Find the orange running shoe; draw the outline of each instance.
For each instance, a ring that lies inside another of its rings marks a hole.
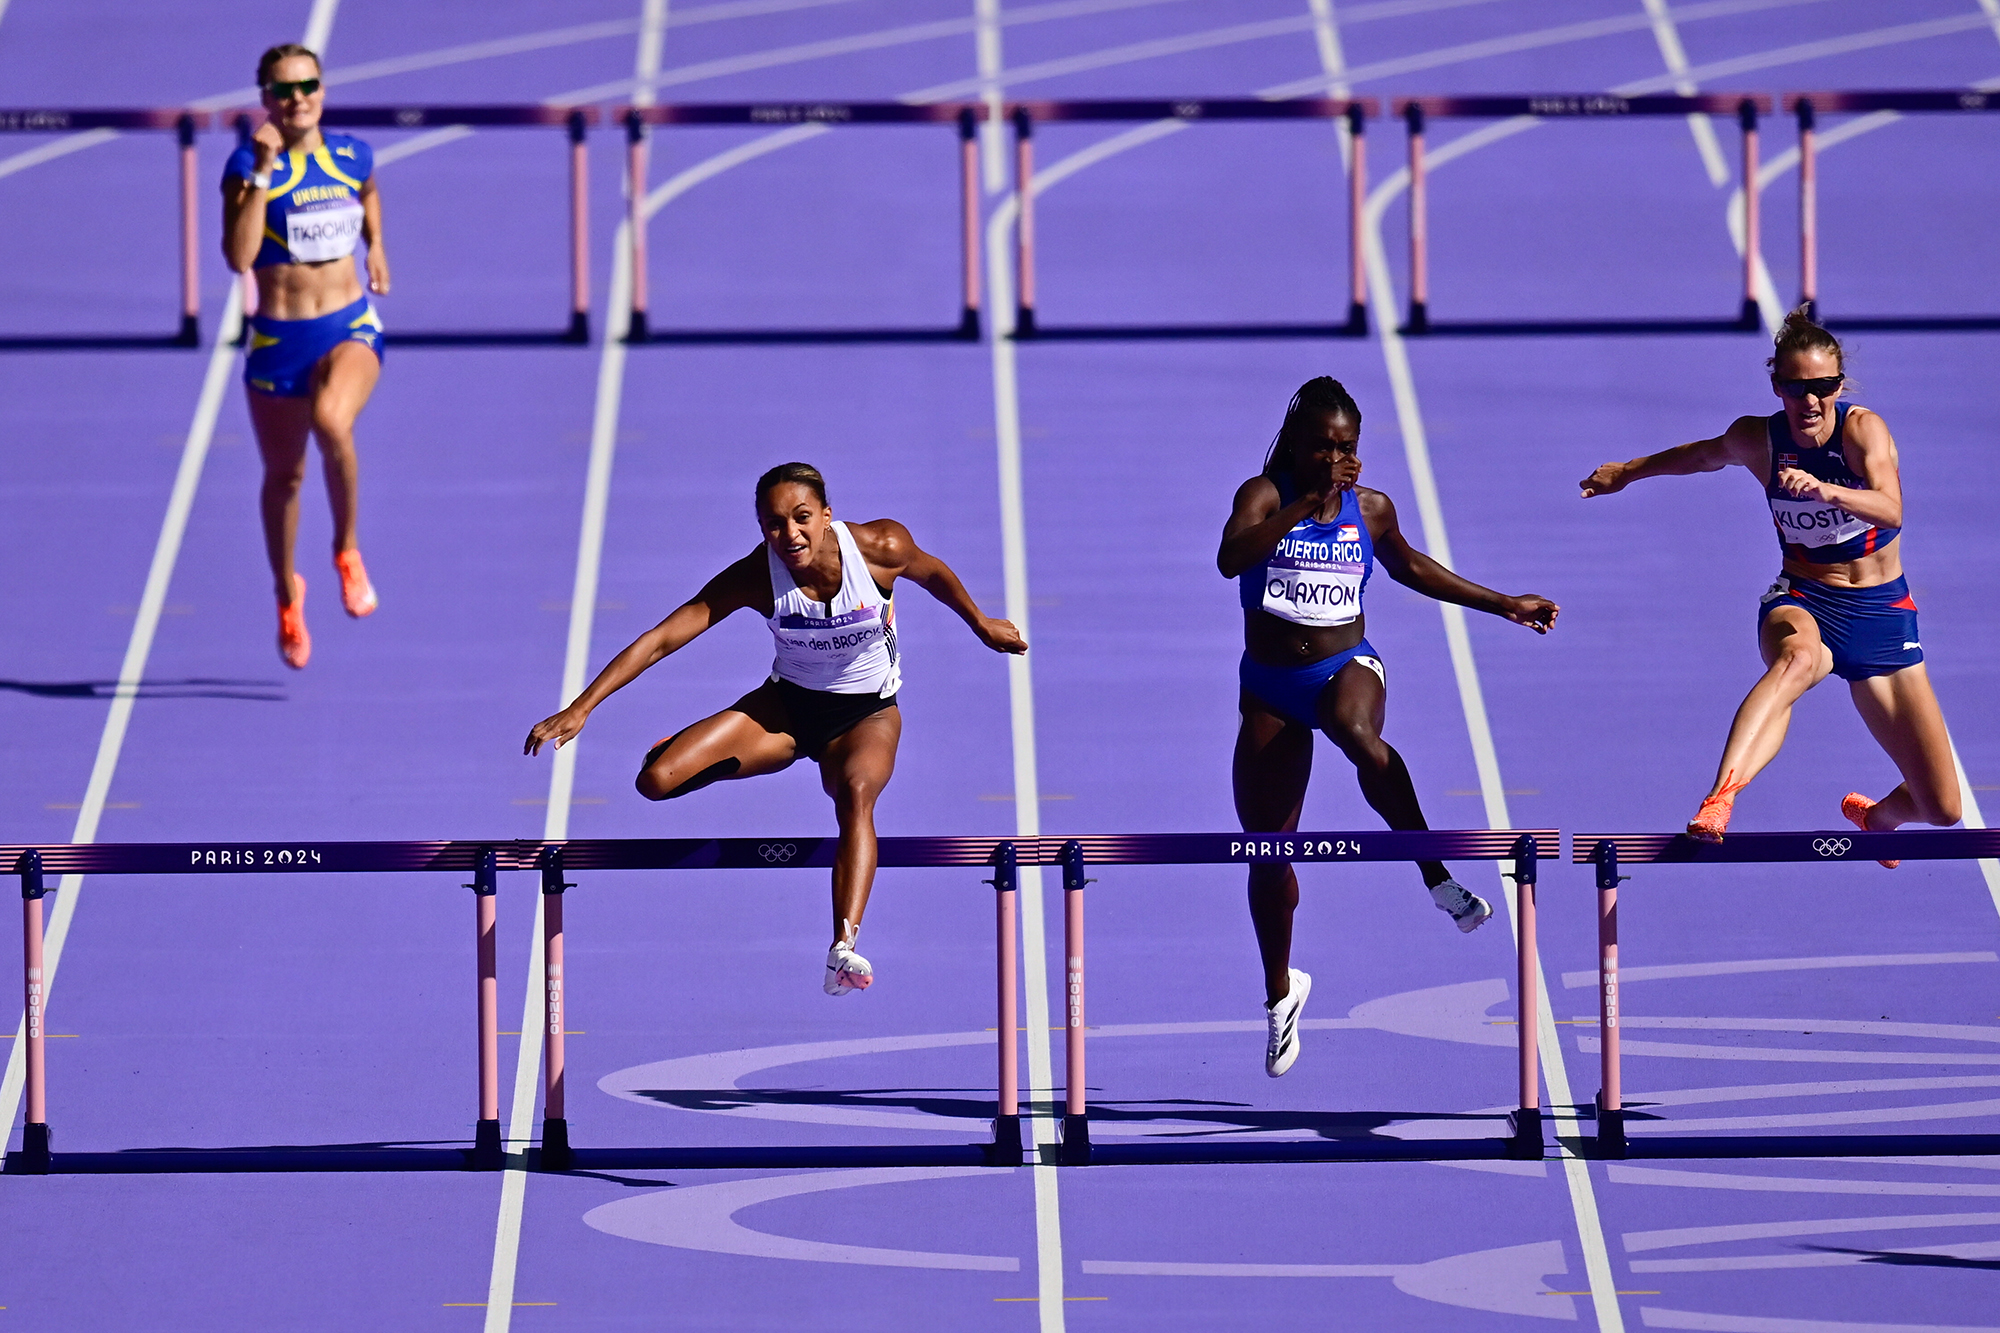
[[[1870,831],[1866,823],[1866,815],[1877,803],[1858,793],[1849,793],[1841,801],[1841,813],[1863,831]],[[1900,866],[1900,860],[1882,860],[1877,863],[1885,868],[1894,869]]]
[[[352,619],[365,617],[377,610],[378,599],[370,581],[358,549],[349,549],[335,553],[334,562],[341,580],[342,598],[345,611]]]
[[[1728,792],[1704,798],[1695,816],[1686,826],[1686,834],[1700,841],[1714,843],[1721,842],[1733,811],[1734,792]]]
[[[293,573],[294,596],[290,604],[280,604],[278,644],[281,656],[287,665],[295,669],[305,669],[311,654],[311,640],[305,624],[303,605],[306,587],[303,577]]]

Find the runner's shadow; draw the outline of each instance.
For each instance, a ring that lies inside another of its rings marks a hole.
[[[285,702],[288,698],[276,680],[236,680],[212,678],[188,678],[173,680],[141,680],[130,696],[140,699],[176,699],[207,698],[270,702]],[[31,681],[0,679],[0,690],[9,690],[40,698],[106,700],[119,697],[119,682],[114,680],[52,681]]]
[[[1940,1254],[1882,1251],[1807,1244],[1798,1247],[1809,1251],[1860,1256],[1862,1262],[1875,1264],[2000,1271],[2000,1260],[1978,1260]]]

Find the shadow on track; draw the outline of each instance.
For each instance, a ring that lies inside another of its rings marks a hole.
[[[213,678],[189,678],[176,680],[141,680],[131,695],[139,699],[179,699],[206,698],[285,703],[289,697],[281,688],[279,682],[270,680],[236,680]],[[119,682],[115,680],[96,680],[49,682],[0,679],[0,691],[12,691],[40,698],[107,700],[119,697]]]

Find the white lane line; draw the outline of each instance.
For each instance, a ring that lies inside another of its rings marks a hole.
[[[1667,68],[1679,78],[1674,91],[1683,96],[1691,96],[1698,90],[1694,81],[1686,76],[1689,64],[1678,30],[1666,0],[1642,0],[1650,20],[1654,36]],[[1709,117],[1698,112],[1687,115],[1687,122],[1712,185],[1718,189],[1727,184],[1731,176]]]
[[[331,32],[341,0],[313,0],[306,28],[301,43],[317,53],[323,61],[326,48],[330,41]]]
[[[231,284],[148,572],[114,694],[70,841],[74,844],[94,843],[163,609],[235,359],[235,343],[242,321],[240,284]],[[57,885],[57,902],[50,915],[44,941],[44,996],[49,996],[81,895],[83,875],[63,875]],[[0,1080],[0,1125],[11,1126],[18,1112],[25,1081],[25,1012]],[[306,30],[306,38],[326,42],[339,0],[314,0]]]
[[[980,127],[980,144],[984,190],[990,194],[1001,192],[1006,184],[1005,137],[1002,121],[1003,99],[999,77],[1003,67],[1003,50],[1001,28],[1001,0],[975,0],[976,36],[976,66],[979,78],[978,96],[987,108],[987,118]]]
[[[1933,38],[1986,27],[1989,21],[1984,13],[1891,26],[1759,52],[1691,67],[1680,75],[1668,75],[1645,80],[1634,86],[1633,94],[1668,90],[1682,77],[1702,82],[1779,66]],[[1678,16],[1685,19],[1695,7],[1676,11]]]
[[[1392,181],[1372,192],[1364,211],[1364,255],[1368,289],[1427,547],[1432,557],[1451,568],[1454,564],[1407,352],[1398,328],[1394,294],[1380,232],[1381,213],[1397,192]],[[1490,828],[1512,827],[1502,779],[1462,607],[1438,602]],[[1579,1239],[1593,1310],[1601,1333],[1623,1333],[1624,1326],[1601,1219],[1587,1162],[1559,1146],[1565,1181]],[[1553,1111],[1575,1104],[1554,1019],[1545,970],[1536,956],[1538,1054]],[[1339,62],[1339,43],[1318,41],[1325,76],[1333,87],[1348,87],[1349,71]],[[1518,889],[1509,879],[1497,878],[1514,927],[1515,948],[1520,949]],[[1334,27],[1332,4],[1326,0],[1325,26]]]
[[[4,159],[0,159],[0,178],[41,164],[119,137],[116,130],[100,128],[67,135]]]

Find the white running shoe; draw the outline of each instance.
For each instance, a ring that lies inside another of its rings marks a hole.
[[[1492,916],[1492,907],[1486,900],[1470,892],[1454,880],[1449,878],[1428,890],[1437,908],[1449,913],[1461,932],[1468,933],[1476,929]]]
[[[1298,1020],[1311,989],[1311,978],[1307,973],[1294,968],[1289,970],[1289,990],[1286,996],[1267,1008],[1268,1035],[1266,1059],[1266,1074],[1274,1078],[1284,1075],[1296,1061],[1300,1050]]]
[[[828,951],[823,989],[827,995],[837,997],[868,988],[873,982],[872,968],[868,961],[855,952],[851,943],[836,943]]]

